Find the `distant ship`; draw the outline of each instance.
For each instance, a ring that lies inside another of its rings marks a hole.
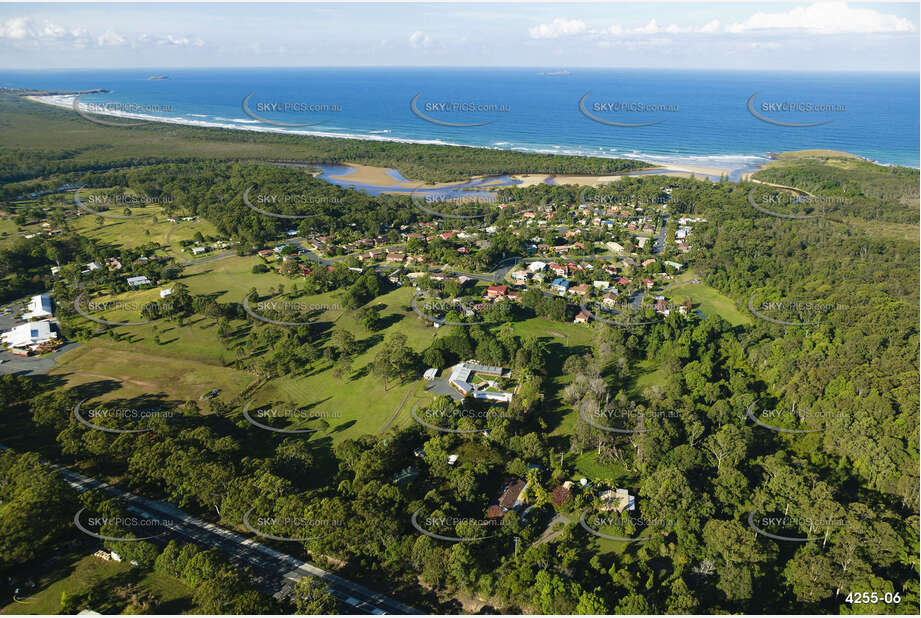
[[[547,76],[567,76],[571,74],[568,70],[562,70],[560,71],[556,71],[542,72],[538,75]]]
[[[168,79],[170,78],[166,75],[159,74],[157,75],[153,75],[148,77],[147,80],[163,80]]]

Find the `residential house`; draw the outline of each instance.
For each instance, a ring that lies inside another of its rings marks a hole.
[[[584,297],[588,295],[592,287],[585,283],[576,286],[569,289],[569,293]]]
[[[486,292],[488,298],[495,299],[499,299],[503,298],[507,295],[508,291],[508,287],[503,285],[497,285],[495,286],[489,286]]]
[[[529,275],[528,271],[524,270],[516,270],[509,273],[510,278],[516,283],[520,284],[524,284],[527,280]]]
[[[678,271],[679,271],[683,268],[683,264],[672,261],[664,261],[665,265],[673,268]]]
[[[517,508],[521,504],[520,499],[522,491],[526,485],[525,480],[514,478],[510,478],[505,481],[502,487],[498,501],[498,506],[505,512]]]
[[[150,285],[150,281],[147,277],[142,275],[142,276],[127,277],[127,284],[131,287],[136,287],[146,285]]]
[[[571,499],[571,492],[569,488],[562,485],[558,485],[550,492],[550,501],[558,508]]]
[[[558,293],[562,295],[566,293],[571,283],[566,279],[561,277],[553,280],[551,287]]]
[[[619,514],[625,510],[631,511],[635,510],[635,497],[629,494],[627,489],[617,489],[613,490],[608,490],[598,495],[601,502],[599,509],[603,511],[609,511],[616,510]]]
[[[588,323],[590,318],[590,314],[585,310],[581,310],[575,317],[574,322],[576,324],[583,324]]]
[[[531,273],[535,273],[539,272],[543,270],[547,267],[547,263],[540,261],[535,261],[528,264],[528,269]]]

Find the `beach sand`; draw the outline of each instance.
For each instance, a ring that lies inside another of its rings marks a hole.
[[[617,181],[630,175],[583,176],[569,175],[523,174],[510,176],[520,182],[519,187],[528,187],[544,183],[548,178],[552,178],[556,185],[598,186],[604,184]],[[661,175],[686,178],[695,175],[699,178],[704,175],[716,175],[729,174],[728,170],[717,168],[694,166],[671,166],[667,168],[675,171],[662,172]]]
[[[413,181],[401,182],[387,174],[388,168],[378,167],[352,163],[344,163],[343,166],[351,168],[354,172],[344,175],[331,175],[330,178],[351,182],[355,182],[383,187],[389,187],[398,191],[402,189],[409,190],[420,188],[443,188],[459,185],[470,181],[464,181],[441,183],[426,183],[422,181]],[[475,175],[472,179],[480,178]]]

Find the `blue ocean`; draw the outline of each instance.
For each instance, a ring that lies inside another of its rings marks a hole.
[[[107,89],[109,93],[83,96],[80,104],[104,105],[123,116],[146,117],[194,125],[365,139],[462,145],[570,155],[637,158],[663,165],[699,165],[738,173],[756,168],[776,152],[805,149],[844,150],[881,163],[919,167],[919,115],[918,74],[903,73],[802,73],[578,69],[573,70],[400,68],[262,69],[0,71],[0,86],[54,90]]]

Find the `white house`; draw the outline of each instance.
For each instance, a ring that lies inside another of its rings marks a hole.
[[[100,270],[102,267],[97,262],[93,261],[85,265],[87,271],[91,271]]]
[[[680,271],[683,267],[683,264],[671,261],[664,261],[665,266],[670,266]]]
[[[172,294],[173,291],[172,288],[166,288],[168,289],[164,289],[160,290],[159,294],[160,298],[164,298]]]
[[[615,253],[619,254],[625,251],[624,247],[618,243],[611,241],[605,243],[606,248]]]
[[[0,335],[2,342],[11,348],[26,349],[30,349],[48,342],[57,338],[57,334],[52,330],[50,320],[44,320],[40,321],[23,323]]]
[[[534,261],[529,264],[528,269],[530,272],[534,273],[542,271],[547,267],[547,263],[540,261]]]
[[[50,296],[46,294],[33,296],[29,302],[27,312],[23,314],[22,318],[27,321],[31,319],[53,317],[51,300]]]
[[[137,276],[133,277],[127,277],[127,284],[132,287],[136,287],[144,285],[148,285],[151,283],[146,276]]]
[[[197,247],[192,247],[191,252],[194,255],[198,255],[202,254],[206,251],[206,247],[195,246]]]
[[[597,280],[593,282],[594,288],[601,290],[607,290],[610,286],[610,282],[603,280]]]

